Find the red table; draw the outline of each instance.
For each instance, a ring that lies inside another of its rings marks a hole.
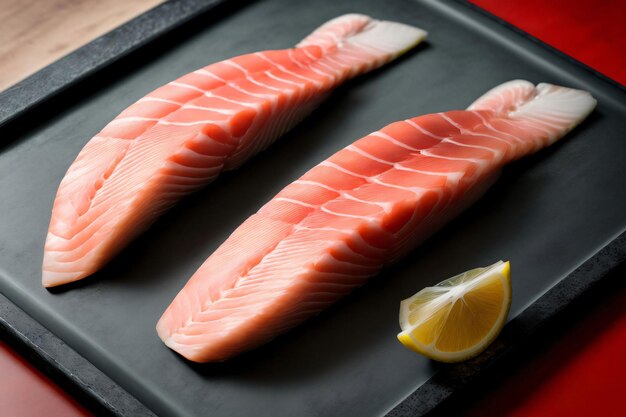
[[[590,416],[617,417],[626,415],[626,310],[626,288],[622,288],[615,294],[593,306],[584,319],[577,323],[570,323],[561,340],[548,340],[542,351],[515,373],[506,378],[498,388],[492,388],[472,405],[466,416],[553,417],[560,416],[577,417]],[[626,2],[619,0],[471,0],[471,2],[618,82],[626,86]]]
[[[474,390],[474,401],[458,405],[454,413],[469,416],[567,416],[571,417],[596,415],[605,417],[624,416],[626,406],[626,285],[601,304],[590,307],[581,321],[568,324],[563,334],[546,341],[533,356],[514,369],[495,386],[486,386]],[[626,2],[617,0],[472,0],[472,2],[624,85],[626,80]],[[89,416],[87,411],[4,344],[0,342],[0,414],[24,417],[35,416]]]
[[[592,296],[574,312],[549,325],[545,331],[533,338],[533,343],[541,340],[541,345],[526,344],[515,358],[500,366],[498,370],[485,377],[488,381],[471,388],[446,416],[479,417],[493,416],[506,417],[584,417],[588,416],[621,417],[626,413],[626,337],[626,284],[616,285],[615,280],[624,281],[626,271],[625,267],[604,290],[604,294]]]
[[[626,2],[622,0],[469,0],[475,4],[561,51],[626,86]]]
[[[49,417],[82,417],[91,415],[73,399],[0,340],[0,416],[29,417],[42,416]]]

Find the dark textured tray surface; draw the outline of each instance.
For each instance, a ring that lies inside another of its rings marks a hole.
[[[52,119],[43,121],[10,142],[0,153],[0,291],[39,321],[159,415],[219,416],[378,415],[390,410],[434,374],[439,366],[403,348],[396,340],[399,300],[452,274],[500,259],[510,259],[514,268],[512,318],[625,229],[626,150],[624,109],[615,103],[624,96],[614,97],[591,75],[513,41],[506,29],[475,24],[470,10],[465,17],[440,6],[408,1],[336,1],[298,2],[271,0],[250,5],[197,33],[146,63],[129,62],[125,74],[68,106]],[[402,262],[318,317],[264,347],[226,363],[200,366],[185,362],[161,344],[153,328],[161,313],[196,268],[241,222],[290,181],[341,147],[389,122],[426,113],[464,108],[487,89],[512,78],[552,82],[590,89],[600,100],[597,111],[579,128],[554,147],[507,168],[497,185],[476,205]],[[64,291],[47,292],[40,285],[41,254],[53,199],[60,179],[82,146],[111,118],[142,95],[176,77],[211,62],[252,51],[291,47],[318,25],[340,14],[354,11],[417,25],[431,32],[428,43],[392,66],[353,82],[337,91],[318,111],[262,155],[179,204],[95,277]]]

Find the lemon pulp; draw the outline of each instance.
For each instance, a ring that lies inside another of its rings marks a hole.
[[[445,362],[458,362],[478,355],[495,339],[503,327],[510,308],[511,298],[510,263],[500,261],[488,267],[473,269],[443,281],[432,287],[427,287],[402,302],[400,308],[400,325],[402,330],[397,337],[403,345],[432,359]]]

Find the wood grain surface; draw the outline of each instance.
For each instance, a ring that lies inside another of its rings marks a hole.
[[[162,0],[0,0],[0,92],[88,42],[122,24],[145,11],[164,1]]]

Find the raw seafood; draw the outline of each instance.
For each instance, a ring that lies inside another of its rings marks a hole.
[[[152,92],[125,110],[86,144],[62,180],[55,200],[44,252],[42,280],[44,286],[50,287],[78,280],[95,272],[181,198],[213,181],[222,171],[233,169],[266,147],[306,116],[336,87],[348,79],[384,65],[423,40],[427,34],[420,29],[398,23],[374,20],[364,15],[350,14],[332,20],[319,28],[292,49],[260,52],[229,59],[190,73]]]
[[[163,314],[157,326],[158,335],[171,348],[190,360],[200,362],[221,361],[262,344],[320,311],[414,248],[480,196],[493,182],[504,165],[552,144],[581,122],[597,104],[588,92],[547,84],[535,85],[519,80],[506,83],[486,93],[466,110],[432,114],[394,123],[355,142],[316,166],[284,189],[240,226],[201,266]]]

